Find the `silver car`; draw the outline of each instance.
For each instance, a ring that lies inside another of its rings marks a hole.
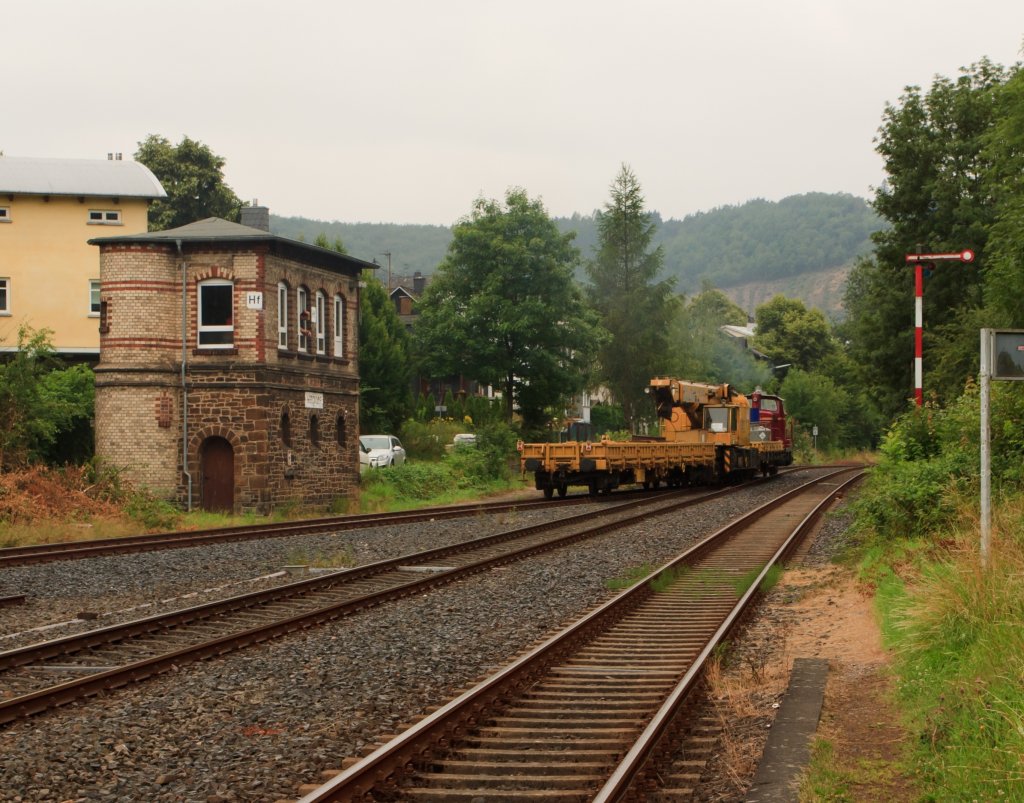
[[[397,437],[392,435],[364,435],[359,437],[360,445],[360,469],[390,467],[404,464],[406,457],[405,451]]]

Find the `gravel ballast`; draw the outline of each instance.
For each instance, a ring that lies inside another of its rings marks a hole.
[[[798,471],[727,497],[555,552],[478,575],[440,592],[411,598],[213,661],[192,666],[101,699],[82,703],[0,730],[4,801],[267,801],[295,797],[298,783],[319,782],[319,772],[397,729],[428,707],[438,705],[609,596],[605,582],[640,564],[659,565],[728,521],[813,476],[814,472]],[[278,565],[288,546],[266,542],[244,542],[225,546],[136,555],[143,568],[125,568],[126,557],[18,569],[41,588],[53,588],[66,577],[79,595],[104,587],[143,595],[147,583],[182,588],[178,573],[198,573],[197,584],[235,577],[222,568],[224,549],[254,575]],[[345,537],[359,562],[393,556],[483,533],[477,518],[407,526],[382,534],[375,530],[321,538],[330,549]],[[106,563],[112,568],[93,567],[76,576],[81,563]],[[521,514],[493,531],[525,523]]]

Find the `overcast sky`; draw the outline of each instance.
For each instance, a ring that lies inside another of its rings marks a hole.
[[[0,48],[4,77],[0,98],[0,149],[10,156],[101,158],[116,150],[129,158],[148,134],[198,139],[226,159],[225,180],[243,200],[257,199],[275,214],[344,221],[451,224],[469,212],[476,197],[501,198],[509,186],[522,186],[555,216],[590,213],[607,202],[609,185],[623,162],[631,166],[641,183],[649,207],[672,219],[718,206],[815,191],[852,193],[866,198],[884,176],[872,143],[886,102],[896,102],[908,83],[928,87],[936,74],[948,76],[985,56],[1006,66],[1019,61],[1024,40],[1024,0],[693,0],[612,2],[608,0],[406,0],[200,0],[104,0],[14,0],[0,15]]]

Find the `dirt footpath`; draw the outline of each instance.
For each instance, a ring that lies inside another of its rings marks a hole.
[[[829,674],[817,738],[831,743],[833,754],[831,767],[838,775],[842,796],[809,796],[805,800],[888,801],[895,803],[917,800],[911,780],[899,774],[897,764],[905,737],[892,696],[893,680],[889,672],[890,657],[883,647],[870,593],[856,583],[850,570],[827,562],[836,545],[826,543],[806,557],[804,564],[787,570],[716,672],[712,672],[711,697],[716,716],[723,728],[722,744],[704,776],[696,799],[703,801],[742,801],[752,779],[776,711],[784,695],[794,658],[823,658],[829,660]]]

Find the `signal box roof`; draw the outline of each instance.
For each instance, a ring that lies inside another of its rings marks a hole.
[[[349,273],[379,268],[378,264],[363,260],[326,248],[275,235],[262,229],[246,226],[215,217],[211,217],[173,229],[89,239],[88,244],[102,247],[133,244],[202,245],[243,246],[264,243],[273,251],[290,258],[317,266]]]

